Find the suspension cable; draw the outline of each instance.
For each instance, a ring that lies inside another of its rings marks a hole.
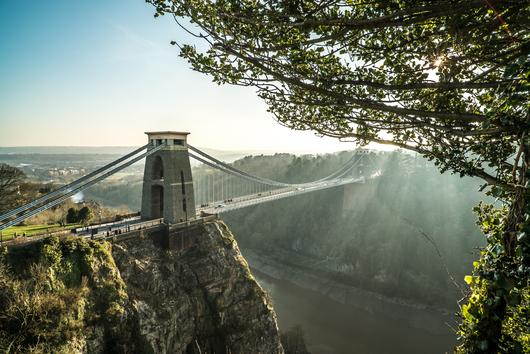
[[[233,171],[242,177],[241,174],[253,180],[267,185],[271,185],[284,187],[299,186],[308,185],[326,181],[335,178],[336,175],[342,175],[344,171],[348,170],[361,160],[353,161],[356,155],[356,153],[340,168],[338,170],[327,176],[318,180],[313,181],[304,183],[299,183],[295,184],[280,182],[257,176],[249,174],[221,161],[210,155],[188,144],[188,148],[195,152],[212,161],[216,166],[209,164],[208,165],[215,168],[220,169],[228,173],[230,173],[227,170]],[[189,152],[190,156],[203,163],[204,160],[199,158],[195,155]],[[353,164],[350,166],[348,165]]]
[[[55,197],[72,188],[98,175],[112,167],[124,161],[137,154],[143,150],[147,148],[148,144],[147,144],[124,156],[94,171],[72,182],[46,194],[33,201],[8,212],[0,216],[0,221],[2,221],[34,207],[45,202],[50,199]]]
[[[228,169],[223,166],[219,165],[215,163],[204,159],[188,151],[189,156],[200,162],[205,164],[213,168],[232,175],[254,182],[263,183],[261,184],[272,185],[265,182],[258,178],[251,175],[246,175],[239,172],[239,170]],[[291,185],[282,183],[281,186],[293,186]],[[279,184],[273,184],[276,186],[280,186]]]
[[[60,197],[49,202],[36,209],[26,212],[15,219],[1,225],[0,226],[0,231],[17,224],[52,207],[61,203],[81,191],[114,174],[140,160],[156,152],[166,145],[162,144],[149,150],[127,162],[114,168],[106,173],[79,186],[69,191]]]

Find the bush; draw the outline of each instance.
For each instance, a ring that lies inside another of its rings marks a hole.
[[[73,208],[69,208],[67,214],[66,219],[67,223],[77,223],[78,221],[78,213],[77,209]]]
[[[92,217],[92,212],[90,208],[86,206],[85,206],[78,210],[74,208],[69,208],[66,216],[66,220],[68,224],[78,223],[87,224],[90,220]]]
[[[86,206],[85,206],[79,210],[78,215],[78,219],[77,221],[84,224],[89,222],[92,216],[92,211]]]
[[[101,326],[105,328],[105,340],[113,342],[122,337],[129,341],[128,333],[121,333],[118,325],[125,312],[128,299],[125,287],[110,253],[110,245],[103,242],[97,243],[77,238],[63,238],[52,237],[24,247],[5,249],[0,254],[0,353],[9,352],[65,353],[76,352],[76,346],[85,335],[89,326]]]

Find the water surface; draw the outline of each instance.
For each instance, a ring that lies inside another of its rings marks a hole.
[[[454,345],[456,336],[445,322],[454,322],[450,316],[430,312],[417,319],[417,312],[412,310],[408,320],[400,320],[384,314],[370,311],[350,305],[345,305],[332,300],[322,294],[302,288],[286,281],[272,278],[254,269],[252,271],[258,281],[271,295],[278,318],[280,330],[283,331],[295,325],[301,325],[303,329],[308,348],[312,354],[426,354],[451,353]],[[430,325],[435,322],[440,324],[434,328]],[[403,306],[395,305],[400,307],[399,312],[403,313]],[[424,326],[421,321],[426,321]],[[374,302],[380,301],[374,298]]]

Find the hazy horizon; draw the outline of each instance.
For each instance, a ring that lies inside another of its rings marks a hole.
[[[109,146],[63,145],[49,145],[47,146],[0,146],[0,154],[88,154],[92,153],[101,154],[123,154],[141,146],[139,145]],[[238,154],[245,153],[254,155],[257,154],[264,154],[287,153],[296,155],[307,154],[324,154],[340,152],[341,151],[353,150],[357,147],[354,146],[350,149],[344,149],[333,151],[324,151],[302,150],[287,149],[283,150],[277,149],[234,149],[232,150],[212,148],[207,146],[199,146],[197,147],[210,153],[227,154]]]

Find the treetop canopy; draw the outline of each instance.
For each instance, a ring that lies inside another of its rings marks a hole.
[[[313,130],[319,134],[366,144],[371,141],[398,146],[417,151],[434,160],[444,170],[481,177],[491,184],[513,189],[518,183],[519,167],[514,159],[519,148],[517,141],[529,132],[529,91],[530,7],[526,1],[460,0],[429,1],[393,0],[375,2],[355,1],[269,1],[147,0],[156,6],[157,15],[170,14],[185,29],[209,45],[203,52],[193,46],[179,43],[180,55],[188,60],[195,70],[211,75],[215,82],[255,87],[279,122],[294,129]],[[192,25],[183,26],[182,18],[186,18]]]

